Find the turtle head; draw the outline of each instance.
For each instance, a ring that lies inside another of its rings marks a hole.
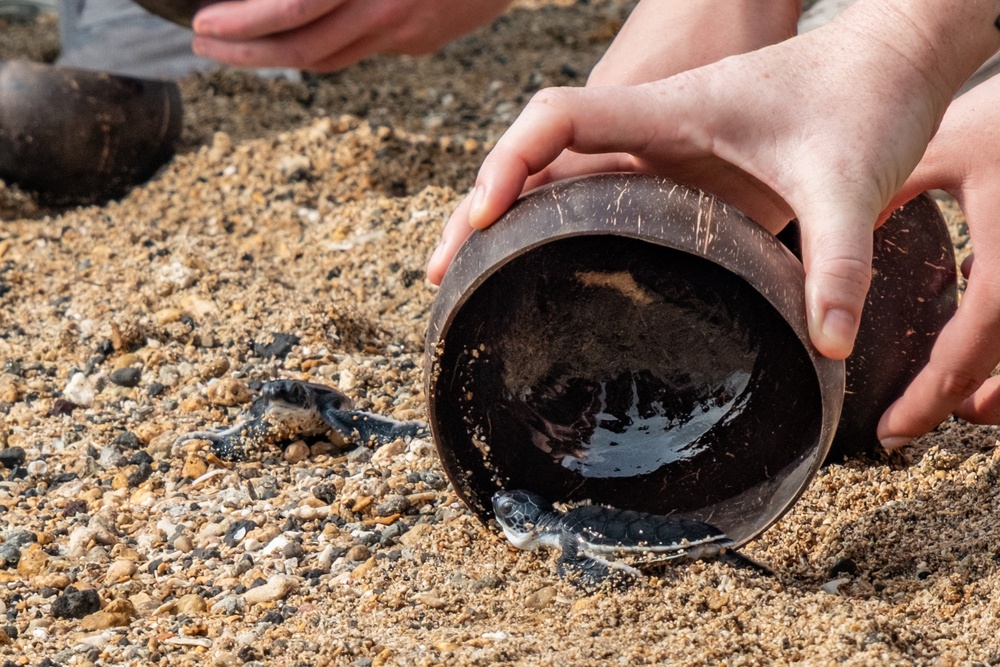
[[[544,527],[542,520],[547,513],[554,511],[551,503],[538,495],[524,490],[501,491],[493,495],[493,506],[496,519],[508,540],[516,547],[529,550],[538,546],[538,535]]]
[[[264,384],[261,390],[262,395],[268,402],[272,408],[277,407],[306,410],[317,410],[320,406],[348,410],[352,407],[350,399],[345,395],[331,387],[295,380],[276,380]]]

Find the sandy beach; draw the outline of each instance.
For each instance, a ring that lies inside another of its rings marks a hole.
[[[266,81],[238,71],[193,75],[181,82],[186,122],[177,155],[150,180],[117,202],[66,210],[46,210],[28,194],[0,184],[0,665],[59,665],[555,665],[1000,665],[1000,452],[997,429],[949,421],[913,445],[908,467],[849,462],[824,468],[790,512],[744,551],[775,570],[774,577],[715,561],[674,568],[625,590],[582,591],[557,576],[554,551],[520,552],[474,517],[451,491],[429,439],[343,451],[322,443],[261,450],[242,463],[219,461],[203,440],[174,444],[184,432],[229,424],[265,381],[289,377],[339,386],[363,408],[402,419],[425,419],[423,341],[435,288],[424,280],[424,267],[448,215],[467,191],[485,154],[537,88],[581,84],[626,17],[631,4],[614,0],[546,2],[520,2],[496,23],[425,58],[376,58],[338,74],[306,76],[303,82]],[[52,60],[59,47],[53,20],[0,25],[0,59]],[[942,202],[960,258],[971,250],[965,224],[953,203]]]

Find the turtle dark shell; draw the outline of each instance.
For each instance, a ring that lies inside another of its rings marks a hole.
[[[674,550],[685,545],[712,543],[722,546],[731,546],[732,542],[720,529],[710,524],[680,517],[661,517],[637,511],[590,505],[577,507],[565,513],[561,521],[563,528],[577,536],[579,540],[593,550],[658,552],[665,549]]]

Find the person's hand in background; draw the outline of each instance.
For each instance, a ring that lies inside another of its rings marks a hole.
[[[416,55],[432,53],[448,42],[493,20],[505,10],[510,0],[242,0],[213,4],[195,15],[193,48],[196,54],[231,65],[246,67],[287,67],[317,71],[333,71],[347,67],[375,54],[397,54]]]
[[[439,281],[471,227],[482,229],[493,223],[521,193],[529,179],[549,167],[565,150],[603,157],[605,170],[656,173],[706,190],[737,206],[774,233],[796,216],[801,226],[810,335],[819,352],[834,359],[847,357],[852,348],[870,279],[873,229],[877,218],[920,159],[955,91],[1000,45],[994,6],[981,0],[961,4],[959,11],[945,0],[875,2],[862,0],[820,29],[754,52],[730,58],[653,83],[636,86],[547,90],[539,92],[485,160],[472,193],[454,213],[428,266],[429,279]]]
[[[928,364],[896,402],[887,410],[878,427],[879,438],[888,449],[894,449],[931,430],[951,414],[974,423],[1000,424],[1000,376],[989,377],[1000,361],[1000,224],[996,211],[1000,196],[1000,78],[992,78],[953,102],[926,154],[890,207],[895,208],[926,189],[943,189],[956,197],[966,217],[976,259],[963,265],[968,284],[957,312],[938,337]]]

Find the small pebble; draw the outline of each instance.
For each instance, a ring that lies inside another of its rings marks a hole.
[[[396,514],[401,514],[405,512],[408,506],[408,500],[403,496],[395,494],[390,494],[386,496],[385,500],[376,506],[376,515],[382,517],[387,517]]]
[[[85,631],[92,631],[105,629],[115,627],[124,627],[129,625],[131,619],[128,614],[104,611],[98,611],[84,617],[80,624],[80,628]]]
[[[556,596],[557,591],[554,586],[546,586],[528,595],[524,601],[524,606],[534,609],[541,609],[549,605]]]
[[[310,449],[308,445],[302,441],[296,441],[286,447],[283,453],[283,458],[290,464],[296,464],[308,458],[310,454]]]
[[[119,560],[112,563],[109,567],[105,576],[105,585],[111,585],[129,580],[137,570],[136,564],[127,560]]]
[[[51,606],[51,615],[56,618],[74,618],[79,619],[100,610],[101,603],[99,595],[96,590],[91,589],[81,590],[74,588],[68,588],[54,600]]]
[[[284,598],[299,587],[298,579],[292,576],[279,574],[271,577],[265,584],[248,590],[243,596],[244,602],[249,605],[254,605],[263,603],[276,601]]]
[[[26,472],[30,475],[37,476],[46,474],[48,471],[48,465],[44,460],[40,459],[31,462],[26,467]]]
[[[356,562],[366,561],[372,555],[370,550],[365,544],[357,544],[348,549],[345,555],[348,560]]]
[[[202,457],[195,453],[190,453],[185,458],[182,473],[183,477],[190,479],[197,479],[203,475],[208,471],[208,465]]]
[[[27,545],[20,553],[20,556],[17,562],[17,573],[24,577],[33,577],[42,574],[47,568],[49,564],[50,558],[41,545],[37,543]]]
[[[331,504],[336,500],[337,494],[337,489],[335,484],[331,482],[322,482],[312,487],[312,495],[319,500],[327,504]]]
[[[116,385],[131,388],[137,386],[140,382],[142,373],[141,369],[133,367],[127,367],[123,368],[119,368],[111,372],[109,376],[109,380]]]
[[[295,542],[288,542],[282,549],[282,555],[286,558],[292,558],[301,559],[305,552],[305,551],[301,543]]]
[[[81,371],[73,374],[69,382],[62,392],[63,398],[78,406],[86,408],[93,405],[95,398],[95,391],[85,375]]]
[[[231,524],[226,530],[223,541],[228,547],[236,547],[244,538],[248,532],[256,528],[257,524],[251,520],[239,520]]]
[[[281,359],[285,358],[300,341],[299,337],[289,333],[274,332],[271,336],[270,340],[256,341],[253,344],[253,351],[256,356],[268,358],[277,358]]]
[[[249,402],[252,397],[252,392],[245,382],[234,378],[224,378],[209,384],[206,393],[209,402],[213,405],[228,407],[236,406]]]
[[[176,601],[175,608],[176,613],[195,614],[204,612],[208,607],[206,601],[199,594],[191,593],[183,596]]]
[[[4,449],[0,449],[0,466],[9,469],[15,468],[24,464],[26,457],[25,451],[22,447],[9,447]]]
[[[824,592],[833,595],[840,595],[839,587],[850,580],[847,578],[838,578],[827,582],[819,588]]]
[[[119,467],[127,463],[126,458],[114,447],[107,446],[102,448],[99,456],[98,463],[105,470]]]

